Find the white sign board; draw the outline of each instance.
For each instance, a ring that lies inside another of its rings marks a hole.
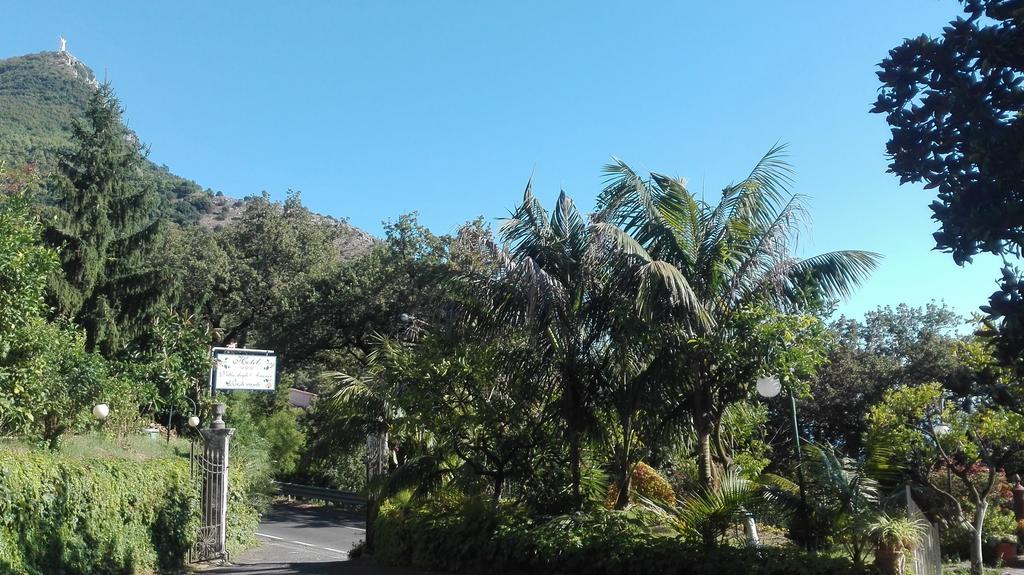
[[[273,351],[263,350],[228,348],[212,348],[213,364],[211,372],[211,384],[214,391],[242,390],[259,391],[272,391],[276,388],[277,372],[277,361]]]

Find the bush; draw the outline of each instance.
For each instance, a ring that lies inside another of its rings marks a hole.
[[[633,467],[631,482],[630,503],[635,502],[635,496],[638,495],[673,507],[676,502],[675,492],[670,482],[646,463],[640,462]],[[618,484],[612,483],[608,488],[608,495],[606,501],[606,507],[613,508],[619,496]]]
[[[256,544],[255,534],[259,523],[261,511],[265,508],[271,488],[270,470],[265,452],[246,448],[238,449],[232,444],[229,471],[229,494],[227,523],[226,528],[228,553],[233,555]]]
[[[107,363],[99,354],[85,352],[83,334],[72,325],[63,323],[50,323],[40,318],[32,318],[14,333],[8,355],[0,363],[0,405],[31,406],[25,410],[14,410],[0,421],[0,430],[17,433],[56,446],[65,433],[83,430],[90,424],[90,409],[103,396],[107,378]]]
[[[27,574],[125,574],[157,569],[164,570],[180,568],[197,531],[197,491],[190,477],[187,459],[173,457],[140,460],[128,458],[83,458],[61,453],[6,449],[0,452],[0,572]]]
[[[385,502],[374,525],[374,555],[381,563],[455,572],[593,574],[634,574],[659,573],[681,575],[837,575],[857,573],[849,559],[815,556],[793,549],[761,548],[722,548],[710,554],[685,543],[657,524],[658,518],[643,508],[635,507],[625,511],[597,510],[589,513],[561,516],[541,521],[530,519],[521,509],[504,504],[498,507],[481,498],[464,498],[448,495],[423,503],[398,499]]]

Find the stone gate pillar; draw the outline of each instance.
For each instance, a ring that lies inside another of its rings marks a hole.
[[[200,560],[222,559],[227,557],[226,544],[226,533],[228,494],[229,445],[235,429],[226,427],[223,417],[226,407],[223,403],[216,403],[214,407],[214,419],[209,428],[200,430],[204,443],[200,469],[202,476],[202,519],[197,550]]]

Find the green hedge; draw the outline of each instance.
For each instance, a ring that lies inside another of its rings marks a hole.
[[[534,521],[512,508],[504,508],[497,514],[486,502],[470,500],[459,503],[434,502],[424,505],[384,505],[374,525],[373,555],[381,563],[452,572],[523,573],[610,575],[650,574],[701,575],[842,575],[858,573],[847,559],[809,555],[796,549],[723,547],[711,554],[683,541],[652,524],[641,512],[599,510],[584,514]]]
[[[195,537],[197,525],[197,495],[186,459],[174,457],[141,460],[125,458],[84,458],[66,454],[5,449],[0,452],[0,572],[23,574],[123,574],[180,568]]]

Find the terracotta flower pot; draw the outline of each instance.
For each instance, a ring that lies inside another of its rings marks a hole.
[[[995,552],[996,556],[1004,562],[1017,559],[1017,547],[1015,543],[1007,542],[1001,542],[996,545]]]
[[[875,551],[875,564],[884,575],[901,575],[903,570],[904,557],[902,551],[890,545],[884,544],[880,544]]]

